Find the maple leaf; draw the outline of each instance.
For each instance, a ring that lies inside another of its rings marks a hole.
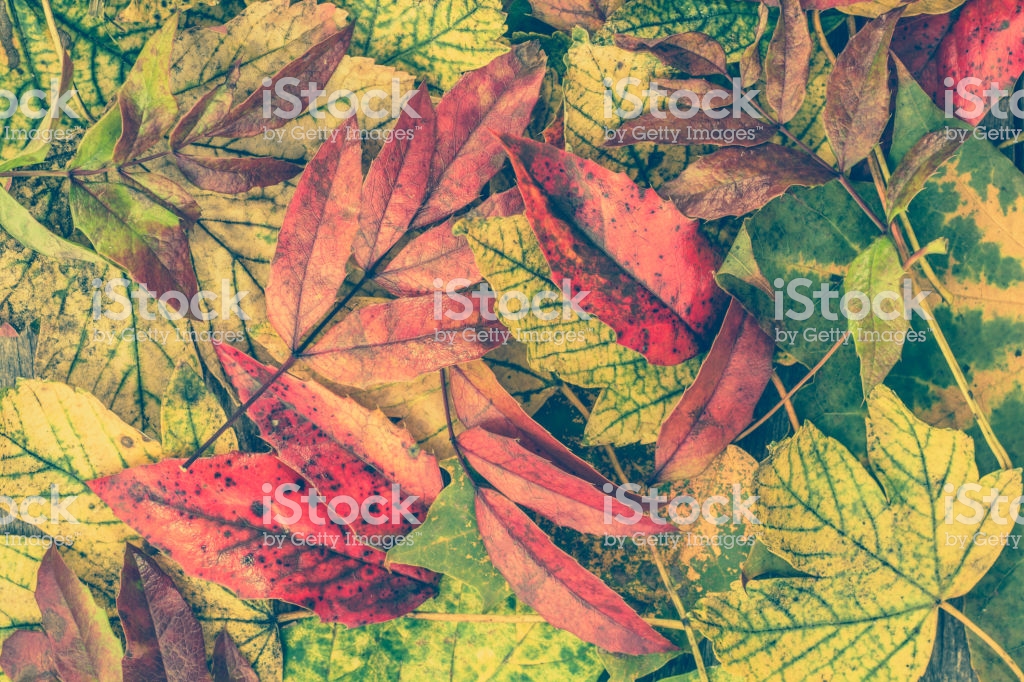
[[[937,612],[949,599],[966,594],[995,561],[1002,547],[963,542],[982,532],[984,536],[1001,533],[1010,501],[1022,493],[1020,469],[998,471],[979,479],[971,439],[963,433],[933,428],[917,419],[888,388],[878,386],[869,397],[867,469],[843,446],[807,422],[795,436],[776,445],[755,476],[763,525],[760,541],[808,577],[758,578],[725,593],[707,596],[698,605],[694,615],[713,642],[726,671],[743,678],[778,680],[814,674],[838,678],[908,679],[924,672],[935,639]],[[951,490],[976,483],[985,494],[998,490],[994,504],[972,516],[962,500],[952,503]]]

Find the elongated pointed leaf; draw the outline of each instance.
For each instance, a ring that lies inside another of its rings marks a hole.
[[[147,42],[118,94],[117,104],[120,109],[122,129],[113,152],[113,161],[118,164],[139,156],[154,146],[171,128],[177,116],[177,104],[171,92],[169,74],[173,44],[179,20],[175,17],[169,21]]]
[[[543,457],[567,472],[598,487],[611,482],[587,462],[578,457],[526,413],[520,405],[499,382],[496,376],[484,363],[467,363],[452,368],[450,374],[450,399],[455,413],[466,428],[481,427],[494,434],[516,440],[532,452]]]
[[[509,583],[519,598],[535,609],[549,622],[609,651],[635,655],[671,651],[675,647],[643,621],[620,597],[599,579],[584,569],[571,557],[558,548],[526,515],[500,493],[486,488],[477,491],[475,506],[480,531],[492,561]]]
[[[426,84],[422,84],[407,104],[392,131],[393,136],[387,141],[371,165],[363,185],[359,218],[359,229],[354,245],[354,255],[357,263],[364,269],[374,266],[405,232],[416,214],[427,191],[430,168],[435,146],[435,115]]]
[[[735,299],[730,306],[718,335],[694,382],[685,392],[659,434],[655,459],[656,468],[655,479],[660,481],[697,476],[749,423],[755,407],[771,375],[774,344],[769,336],[762,331],[754,317],[746,313]]]
[[[122,653],[120,643],[112,631],[106,615],[96,604],[88,589],[66,565],[55,546],[51,546],[40,563],[37,579],[36,598],[42,617],[42,626],[50,642],[54,665],[64,682],[116,682],[122,679],[121,657]]]
[[[384,569],[385,554],[352,538],[322,515],[319,524],[308,511],[308,505],[299,497],[311,494],[308,482],[274,456],[232,453],[198,460],[187,471],[182,469],[183,460],[169,459],[151,466],[135,467],[120,474],[90,481],[89,485],[112,509],[152,544],[179,563],[187,573],[228,587],[241,598],[258,599],[278,598],[310,608],[324,620],[342,622],[350,626],[383,621],[408,612],[435,594],[435,576],[425,570],[393,565]]]
[[[516,440],[491,433],[480,427],[474,427],[459,435],[458,441],[460,448],[473,468],[509,499],[533,510],[557,524],[594,535],[627,536],[637,533],[656,534],[666,532],[670,528],[665,521],[658,523],[649,516],[636,517],[632,509],[608,494],[614,487],[609,484],[604,492],[593,485],[558,468],[545,459],[521,446]],[[615,518],[621,515],[628,520],[620,521]]]
[[[69,201],[74,223],[92,242],[97,251],[125,268],[135,281],[143,284],[158,297],[169,291],[180,291],[189,299],[197,293],[198,285],[191,261],[186,235],[179,218],[141,193],[125,185],[102,182],[75,182],[71,184]]]
[[[423,227],[451,215],[477,197],[481,189],[500,169],[504,161],[498,134],[520,134],[525,129],[538,96],[545,71],[546,58],[534,42],[518,45],[483,68],[468,73],[443,97],[437,108],[437,144],[431,164],[428,196],[413,223],[413,227]]]
[[[672,200],[682,213],[690,217],[710,220],[732,215],[741,215],[757,210],[793,186],[812,186],[824,184],[833,178],[833,173],[803,152],[772,144],[766,144],[750,149],[727,147],[701,157],[691,164],[676,178],[660,186],[659,193]]]
[[[206,656],[202,628],[173,582],[153,560],[131,545],[127,545],[121,577],[121,587],[117,601],[118,611],[128,644],[123,663],[126,679],[174,682],[211,682],[206,663]]]
[[[214,682],[260,682],[258,676],[226,630],[222,630],[217,637],[214,650],[213,666]]]
[[[175,153],[174,158],[179,168],[188,180],[200,188],[228,194],[238,194],[246,192],[256,187],[265,187],[275,185],[289,179],[302,171],[302,167],[290,162],[272,158],[228,158]]]
[[[342,127],[336,129],[308,164],[289,205],[280,232],[266,292],[268,320],[292,351],[334,304],[336,293],[346,277],[345,264],[351,255],[358,224],[359,199],[362,181],[360,139],[354,116]]]
[[[347,386],[362,387],[384,383],[410,380],[422,374],[481,357],[510,338],[498,321],[484,318],[484,312],[473,306],[468,312],[459,302],[445,296],[439,305],[435,296],[421,296],[368,305],[352,313],[325,333],[303,356],[310,365],[331,380]]]
[[[283,127],[310,104],[308,96],[304,102],[300,90],[325,85],[347,51],[354,28],[350,25],[312,46],[303,55],[287,65],[271,78],[264,79],[263,85],[230,111],[209,135],[227,138],[241,138],[255,136],[265,131]],[[293,111],[295,98],[301,101],[301,111]],[[284,116],[274,113],[279,109],[290,113]]]
[[[782,11],[769,46],[765,66],[767,85],[765,94],[769,103],[776,111],[777,120],[781,123],[787,123],[798,113],[804,101],[807,87],[812,46],[807,20],[799,0],[780,0]]]
[[[891,222],[900,214],[906,211],[914,197],[922,190],[930,177],[951,157],[959,150],[961,143],[959,137],[949,135],[946,130],[929,132],[915,143],[903,158],[891,177],[886,190],[886,218]]]
[[[619,343],[640,352],[653,364],[674,365],[691,358],[705,346],[722,310],[724,298],[712,279],[719,260],[694,221],[684,217],[669,203],[650,190],[641,190],[627,176],[611,172],[595,163],[526,139],[505,137],[506,144],[527,209],[527,216],[551,267],[552,281],[576,293],[587,292],[578,305],[616,330]]]
[[[898,8],[872,21],[855,34],[837,59],[827,84],[824,114],[824,124],[840,169],[846,171],[868,156],[885,129],[889,116],[890,91],[888,85],[888,51],[893,32],[904,9]]]
[[[697,32],[688,32],[657,39],[646,39],[623,34],[614,35],[615,45],[630,50],[645,50],[656,56],[668,66],[693,76],[722,75],[727,74],[725,53],[720,43],[705,34]]]

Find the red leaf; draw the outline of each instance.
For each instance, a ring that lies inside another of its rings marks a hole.
[[[242,654],[233,640],[226,630],[222,630],[216,639],[213,660],[214,682],[261,682],[249,663]]]
[[[256,187],[268,187],[285,181],[302,171],[302,166],[282,160],[268,157],[240,158],[220,158],[208,156],[195,156],[175,152],[174,158],[183,175],[196,186],[206,190],[229,194],[237,194],[246,192]]]
[[[206,665],[206,656],[202,628],[173,582],[153,560],[131,545],[127,545],[121,577],[121,586],[117,599],[117,607],[128,646],[122,663],[126,680],[163,680],[176,682],[211,681]]]
[[[478,308],[465,312],[454,306],[457,302],[447,297],[423,296],[412,298],[405,298],[362,307],[328,330],[303,356],[311,367],[333,381],[347,386],[362,387],[377,384],[410,380],[422,374],[459,363],[479,358],[503,342],[503,327],[494,320],[485,319]],[[446,312],[452,312],[465,319],[448,319]]]
[[[313,382],[303,382],[285,373],[273,382],[270,387],[247,411],[260,429],[261,435],[276,451],[281,460],[315,484],[322,494],[333,497],[344,493],[360,501],[379,494],[390,503],[393,497],[392,484],[398,484],[406,494],[418,495],[423,500],[409,508],[422,521],[426,505],[431,504],[443,487],[441,476],[435,457],[419,450],[414,438],[403,428],[392,423],[383,413],[363,407],[350,398],[339,396]],[[216,344],[216,349],[225,373],[243,401],[270,379],[274,371],[226,344]],[[354,528],[361,534],[405,533],[412,529],[407,524],[360,524]]]
[[[122,678],[120,643],[111,631],[106,614],[96,605],[90,592],[64,562],[55,546],[50,546],[39,565],[35,597],[42,615],[41,621],[52,651],[54,665],[62,682],[119,682]]]
[[[208,136],[230,138],[241,138],[255,136],[267,130],[282,127],[295,117],[274,116],[273,111],[279,107],[291,112],[291,102],[300,98],[300,91],[309,88],[309,84],[320,87],[327,83],[347,51],[355,24],[349,24],[346,28],[329,36],[313,46],[304,54],[287,65],[271,78],[265,79],[262,87],[254,92],[244,101],[232,109]],[[264,105],[264,99],[269,99],[270,113],[268,118]],[[282,83],[285,78],[297,80],[293,83]],[[302,107],[303,112],[309,104],[307,100]],[[290,100],[278,93],[286,93]]]
[[[595,163],[524,138],[503,137],[526,205],[526,212],[551,268],[553,281],[560,286],[567,280],[574,292],[589,291],[579,306],[612,327],[618,333],[618,342],[643,354],[652,363],[662,365],[678,364],[697,354],[710,339],[726,299],[712,277],[720,261],[694,221],[685,217],[670,203],[651,190],[641,190],[624,174],[614,173]]]
[[[754,317],[747,314],[737,302],[733,301],[728,310],[719,333],[703,363],[693,384],[685,390],[677,406],[662,426],[657,443],[655,480],[660,480],[695,477],[750,423],[754,409],[771,375],[774,344],[769,336],[760,329]]]
[[[431,164],[428,197],[413,222],[413,227],[422,227],[448,217],[477,197],[483,187],[500,169],[504,162],[500,143],[494,134],[521,134],[528,124],[545,73],[546,59],[535,41],[514,46],[510,52],[498,57],[482,68],[465,74],[442,99],[437,108],[437,144]]]
[[[374,279],[376,283],[397,296],[425,296],[439,289],[438,279],[445,281],[463,278],[474,284],[484,280],[478,269],[471,249],[465,236],[452,234],[453,218],[438,225],[429,229],[409,242],[401,251]]]
[[[435,280],[440,279],[447,281],[461,278],[475,284],[483,280],[468,242],[465,236],[452,234],[452,227],[456,219],[451,218],[414,238],[401,251],[375,278],[376,282],[391,293],[401,296],[419,296],[432,293],[441,286]],[[473,214],[485,217],[503,217],[522,213],[524,209],[520,193],[515,187],[491,196],[474,209]]]
[[[364,269],[370,269],[379,261],[407,230],[427,191],[428,176],[435,143],[435,115],[425,82],[409,100],[408,108],[419,114],[421,118],[414,118],[404,110],[392,130],[393,136],[387,140],[371,165],[363,185],[359,218],[359,229],[354,245],[354,254],[357,263]]]
[[[346,277],[345,265],[352,253],[353,241],[357,231],[361,182],[361,145],[356,121],[351,117],[324,142],[306,168],[287,209],[280,232],[266,292],[268,320],[292,351],[296,350],[306,333],[312,329],[335,303],[336,293]]]
[[[626,536],[636,533],[657,534],[667,532],[666,522],[658,523],[648,516],[639,517],[633,522],[617,521],[616,516],[635,517],[635,511],[608,494],[614,487],[609,483],[603,492],[589,483],[560,469],[544,458],[529,451],[513,439],[491,433],[479,427],[474,427],[460,434],[457,439],[460,448],[474,469],[503,494],[512,500],[535,511],[558,525],[572,528],[580,532],[597,535]]]
[[[392,564],[385,569],[385,553],[349,538],[342,528],[321,517],[322,523],[314,522],[302,497],[311,495],[307,481],[272,455],[234,453],[196,460],[187,471],[180,467],[185,460],[167,459],[152,465],[131,468],[115,475],[90,481],[89,485],[117,515],[151,543],[179,563],[187,573],[226,586],[243,599],[281,599],[312,609],[324,620],[354,626],[384,621],[407,613],[435,594],[436,575],[422,569]],[[279,495],[288,505],[274,504],[270,492],[285,484],[295,484],[297,490]],[[281,537],[282,544],[271,547],[266,538]]]
[[[584,569],[570,556],[558,548],[522,511],[498,492],[487,489],[478,489],[475,503],[476,516],[482,538],[492,562],[519,598],[533,608],[551,624],[566,630],[586,641],[613,652],[634,655],[673,651],[676,647],[649,626],[613,591],[599,579]]]
[[[577,477],[597,486],[612,483],[588,463],[577,456],[530,417],[500,383],[491,370],[484,363],[468,363],[451,368],[449,388],[451,403],[461,423],[468,428],[481,427],[494,434],[518,440],[526,448]]]
[[[983,91],[995,87],[1012,92],[1016,81],[1024,70],[1024,0],[970,0],[963,6],[955,21],[946,16],[924,18],[916,17],[902,24],[894,36],[894,50],[939,106],[945,106],[946,79],[953,79],[951,88],[954,114],[961,106],[965,111],[962,119],[976,126],[990,109],[990,99]],[[982,102],[974,102],[956,92],[957,82],[970,77],[980,79],[980,85],[964,84],[964,89]]]
[[[3,648],[0,654],[0,667],[12,682],[61,682],[54,663],[50,641],[44,633],[38,631],[16,630],[3,642]]]

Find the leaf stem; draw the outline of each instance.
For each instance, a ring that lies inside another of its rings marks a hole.
[[[962,612],[945,601],[940,601],[939,607],[960,622],[969,630],[986,644],[1007,666],[1011,670],[1018,680],[1024,682],[1024,673],[1010,655],[989,635]]]
[[[777,372],[773,371],[771,375],[771,380],[780,396],[781,400],[785,407],[791,425],[794,431],[799,430],[800,426],[799,420],[791,401],[786,388]]]
[[[834,65],[836,61],[836,56],[829,45],[822,25],[820,15],[821,13],[818,9],[812,12],[812,21],[822,50],[828,59],[830,63]]]
[[[470,614],[426,612],[410,612],[403,617],[419,620],[450,622],[492,623],[548,623],[544,617],[534,614]],[[668,629],[682,630],[686,627],[678,621],[663,618],[643,617],[641,618],[650,625]]]
[[[848,329],[826,353],[818,363],[791,389],[783,397],[779,402],[764,415],[733,440],[737,441],[741,440],[750,434],[762,425],[791,399],[824,365],[839,348],[845,343],[851,333]]]

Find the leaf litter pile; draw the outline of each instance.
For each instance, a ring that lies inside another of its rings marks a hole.
[[[160,1],[3,0],[0,24],[0,681],[553,680],[1024,680],[1024,549],[1020,548],[1024,405],[1024,2],[1020,0],[512,0]]]

